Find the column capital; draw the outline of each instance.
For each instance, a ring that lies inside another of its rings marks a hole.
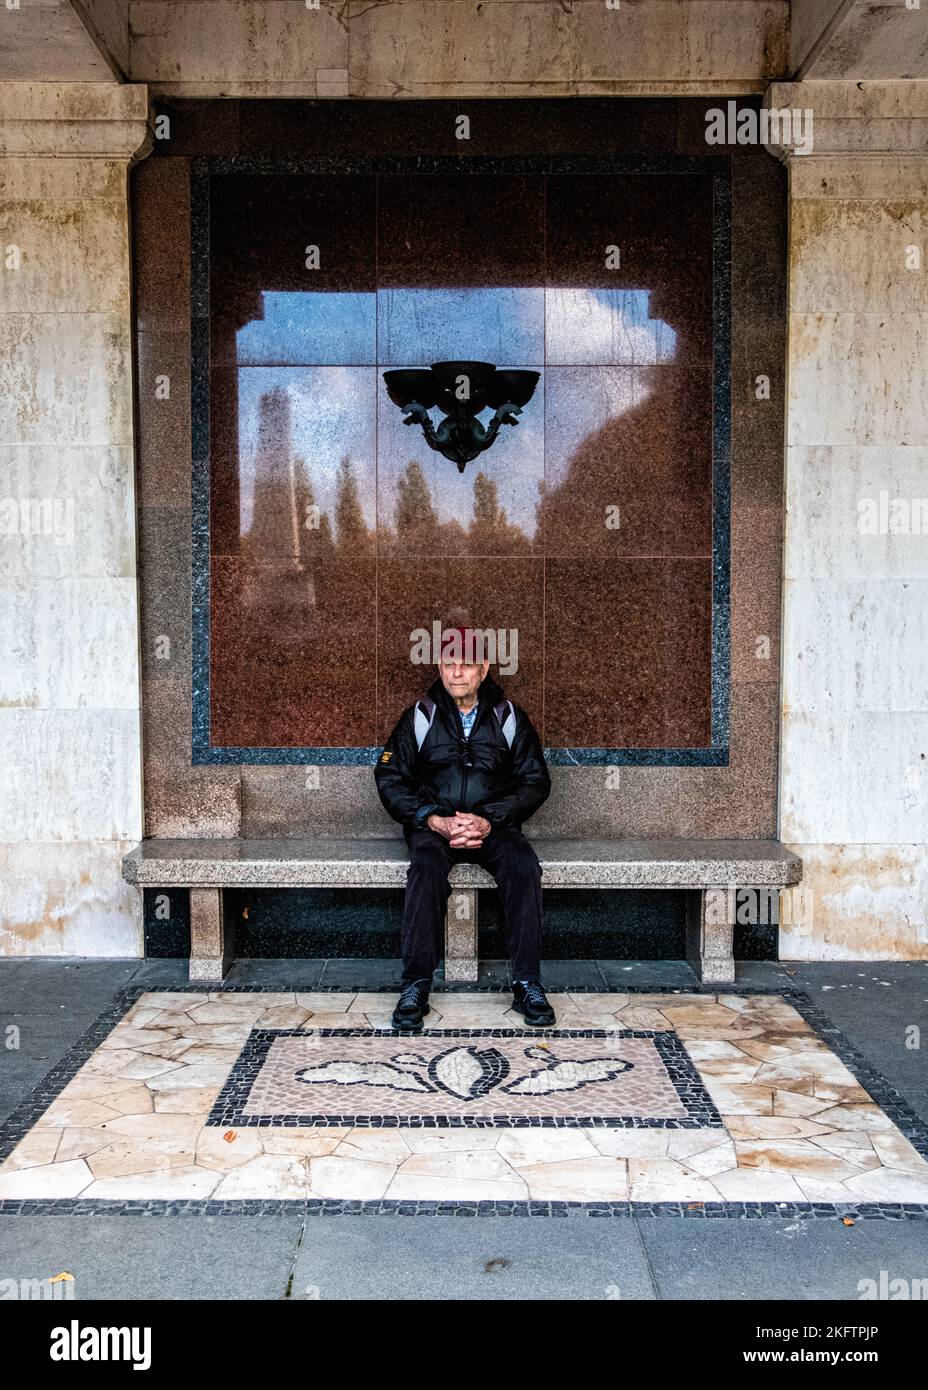
[[[143,84],[0,82],[0,156],[65,156],[70,158],[123,159],[132,164],[150,151],[153,135],[147,85]]]
[[[889,158],[928,159],[928,81],[832,81],[772,82],[764,96],[763,107],[769,114],[769,137],[763,141],[769,152],[794,167],[814,159],[879,160]],[[806,136],[801,145],[794,139],[784,138],[781,118],[784,112],[794,112],[794,123]]]

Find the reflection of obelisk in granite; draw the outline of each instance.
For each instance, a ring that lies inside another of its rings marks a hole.
[[[252,524],[246,539],[250,562],[244,600],[263,627],[263,633],[279,644],[303,642],[306,625],[312,619],[315,602],[314,580],[301,559],[301,517],[299,511],[299,485],[292,441],[292,402],[287,392],[277,386],[261,395],[258,408],[258,431]]]

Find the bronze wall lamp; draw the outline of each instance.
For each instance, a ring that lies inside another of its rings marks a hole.
[[[497,369],[493,364],[471,361],[446,361],[432,364],[430,369],[397,369],[383,373],[389,399],[406,414],[405,425],[420,424],[428,446],[456,464],[459,472],[463,472],[466,464],[491,447],[502,424],[517,425],[517,417],[533,396],[540,374],[536,371]],[[427,412],[436,405],[445,417],[436,428]],[[492,419],[485,425],[476,417],[487,408],[495,409]]]

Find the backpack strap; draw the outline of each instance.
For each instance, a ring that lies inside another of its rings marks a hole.
[[[417,749],[421,750],[422,745],[434,719],[436,705],[429,697],[422,697],[415,706],[414,729],[417,745]]]
[[[516,730],[516,719],[514,707],[511,701],[503,700],[495,706],[495,712],[499,720],[503,734],[510,748],[512,747]]]

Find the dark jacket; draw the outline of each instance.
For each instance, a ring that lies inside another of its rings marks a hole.
[[[515,705],[516,732],[510,749],[495,708],[505,697],[499,685],[488,676],[478,690],[478,712],[469,739],[465,739],[457,706],[438,678],[427,692],[435,705],[434,718],[419,751],[415,731],[416,704],[406,709],[387,741],[374,769],[379,798],[390,815],[408,830],[425,823],[427,814],[451,815],[460,810],[481,815],[495,827],[520,826],[548,799],[550,780],[539,738],[525,711]]]

